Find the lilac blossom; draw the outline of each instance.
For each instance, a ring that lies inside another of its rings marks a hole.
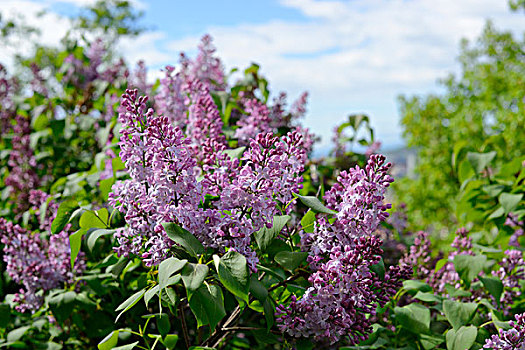
[[[371,316],[375,316],[377,305],[384,306],[401,285],[401,281],[409,275],[409,266],[391,267],[383,280],[370,270],[371,266],[380,262],[381,248],[382,241],[373,233],[387,216],[386,210],[391,206],[383,203],[385,190],[393,180],[387,173],[391,163],[386,164],[383,156],[375,155],[370,158],[365,170],[358,167],[341,173],[336,184],[325,194],[324,199],[327,207],[338,212],[334,216],[335,222],[324,217],[318,218],[313,233],[302,233],[302,241],[303,249],[309,252],[308,261],[314,272],[308,279],[311,285],[299,300],[293,296],[289,305],[281,305],[277,307],[278,326],[281,331],[296,337],[312,337],[317,341],[328,341],[332,344],[344,338],[353,346],[366,339],[371,330]]]
[[[302,118],[306,114],[307,110],[306,108],[308,100],[308,92],[303,92],[297,100],[292,103],[290,110],[291,117],[292,121],[295,120]]]
[[[260,133],[274,132],[274,129],[271,125],[270,112],[267,106],[256,99],[250,99],[244,102],[244,110],[247,115],[240,118],[237,123],[238,127],[235,132],[235,136],[239,141],[239,145],[244,145],[248,144],[249,140],[253,138]]]
[[[296,337],[312,337],[317,341],[327,340],[332,344],[342,339],[347,339],[350,344],[354,345],[366,339],[371,331],[371,322],[368,315],[374,316],[378,305],[382,308],[401,286],[401,280],[405,278],[408,272],[407,268],[391,267],[383,281],[370,270],[370,266],[379,263],[382,252],[380,247],[382,243],[380,239],[375,236],[363,236],[350,238],[349,245],[339,246],[333,248],[327,261],[320,264],[318,269],[307,280],[312,284],[298,301],[294,295],[288,306],[281,305],[277,307],[277,322],[280,330]]]
[[[151,93],[152,84],[147,82],[147,68],[145,63],[143,60],[139,60],[136,65],[136,67],[132,74],[130,78],[130,85],[134,87],[139,89],[142,93],[147,94]]]
[[[18,115],[15,118],[15,123],[12,127],[13,134],[12,143],[12,147],[7,164],[9,168],[9,174],[5,180],[5,184],[10,187],[10,195],[17,204],[13,207],[14,212],[19,214],[25,211],[29,208],[29,193],[33,188],[37,188],[40,183],[40,179],[37,173],[37,163],[30,145],[30,135],[31,131],[29,118]]]
[[[122,106],[127,110],[119,114],[119,120],[123,125],[119,144],[121,149],[120,154],[132,179],[116,183],[109,198],[109,203],[124,214],[129,227],[116,233],[119,246],[115,249],[120,255],[137,254],[141,253],[147,265],[157,264],[164,259],[172,243],[165,233],[161,223],[166,222],[177,222],[190,230],[198,218],[193,214],[202,198],[200,187],[195,178],[195,163],[188,146],[189,140],[184,138],[183,132],[177,127],[173,127],[167,117],[155,116],[152,109],[146,110],[146,97],[138,96],[137,90],[127,90],[123,97]],[[145,251],[140,251],[144,245]]]
[[[13,77],[9,77],[6,69],[0,62],[0,124],[1,130],[5,130],[10,128],[11,121],[16,113],[16,107],[13,98],[18,88],[18,84],[17,80]]]
[[[198,80],[209,86],[213,84],[219,90],[223,90],[225,83],[225,79],[223,65],[219,58],[215,56],[216,49],[212,43],[212,39],[210,35],[204,35],[201,40],[201,42],[198,47],[198,54],[194,61],[190,61],[189,68],[190,80]]]
[[[523,252],[516,250],[507,250],[505,252],[505,256],[499,263],[500,266],[498,270],[492,272],[493,275],[497,277],[502,281],[504,288],[504,292],[501,298],[502,305],[512,305],[514,300],[515,300],[522,295],[522,288],[520,284],[525,278],[525,261],[523,256]]]
[[[430,255],[431,247],[431,243],[429,239],[429,234],[423,231],[418,231],[414,240],[414,244],[411,246],[409,251],[400,261],[401,264],[405,264],[410,266],[413,268],[415,277],[420,279],[424,279],[428,278],[431,272],[431,264],[432,260]]]
[[[168,116],[170,120],[173,124],[182,128],[187,124],[187,107],[185,103],[186,98],[183,92],[183,87],[186,83],[186,73],[187,67],[183,66],[179,72],[176,72],[174,66],[165,66],[165,76],[160,81],[159,91],[155,97],[156,108],[159,114]]]
[[[510,321],[510,329],[506,330],[502,330],[499,335],[492,335],[491,338],[487,339],[482,348],[488,349],[499,350],[525,350],[525,313],[515,315],[515,321]]]
[[[247,257],[250,266],[254,271],[257,260],[255,253],[249,247],[251,234],[266,226],[271,227],[272,218],[279,213],[276,201],[284,206],[293,199],[293,192],[300,191],[302,179],[300,175],[303,171],[306,160],[306,153],[303,146],[302,136],[295,132],[291,132],[279,139],[269,134],[259,134],[256,138],[251,140],[250,145],[242,157],[244,163],[241,167],[239,160],[219,156],[217,166],[213,171],[205,173],[202,183],[206,193],[221,198],[212,204],[213,212],[213,224],[209,225],[209,241],[213,242],[211,247],[229,247],[234,249]],[[219,213],[222,220],[216,219]]]
[[[1,241],[4,246],[3,250],[4,254],[3,259],[7,265],[6,270],[11,279],[24,287],[15,295],[14,302],[18,304],[16,308],[19,312],[36,311],[43,304],[43,295],[39,291],[46,291],[56,288],[60,288],[64,283],[73,284],[75,273],[81,273],[85,268],[84,254],[80,253],[76,261],[74,269],[71,269],[70,260],[70,249],[68,233],[64,231],[50,236],[49,241],[43,238],[40,234],[31,232],[0,217],[0,225]]]
[[[165,77],[160,80],[159,91],[155,97],[156,108],[159,114],[168,116],[173,123],[182,128],[186,125],[188,117],[187,113],[188,107],[186,96],[188,92],[187,87],[188,83],[198,81],[209,89],[215,91],[224,89],[226,83],[221,60],[215,56],[215,49],[209,35],[205,35],[202,39],[198,49],[197,57],[193,60],[188,59],[183,53],[180,57],[180,68],[177,72],[173,66],[167,66],[165,69]]]
[[[303,245],[309,247],[312,257],[330,252],[334,246],[348,245],[348,241],[356,237],[370,235],[376,230],[378,226],[388,215],[386,211],[392,205],[383,203],[385,193],[393,179],[387,172],[391,165],[390,163],[385,163],[385,157],[381,155],[372,155],[364,169],[357,167],[341,172],[332,188],[325,194],[324,199],[327,207],[337,212],[334,223],[330,223],[327,218],[322,217],[317,220],[314,234],[305,234],[302,238]]]
[[[186,134],[191,143],[190,149],[198,164],[211,164],[213,161],[213,155],[218,152],[223,151],[226,147],[226,139],[222,131],[223,123],[218,110],[209,91],[209,87],[198,80],[188,82],[186,89],[189,91],[186,101],[188,112],[188,118],[186,130]]]
[[[472,249],[472,239],[468,235],[468,231],[464,228],[459,228],[456,232],[456,237],[450,247],[457,249],[448,254],[448,260],[438,271],[434,271],[432,264],[428,264],[423,268],[427,270],[433,270],[426,276],[426,280],[436,293],[445,293],[445,285],[449,284],[458,289],[461,285],[461,280],[458,273],[457,273],[453,262],[456,255],[475,255]],[[428,263],[430,262],[430,242],[427,235],[423,236],[420,241],[415,241],[415,247],[411,247],[410,254],[406,259],[413,260],[412,252],[417,252],[417,262],[421,264]],[[423,265],[416,266],[420,272]],[[423,278],[424,274],[417,273],[419,277]]]
[[[122,59],[107,65],[107,47],[102,38],[97,38],[86,47],[85,55],[89,62],[86,64],[81,60],[71,54],[64,59],[64,75],[63,80],[73,85],[81,90],[86,90],[94,81],[99,79],[110,83],[114,82],[120,76],[124,75],[125,64]]]

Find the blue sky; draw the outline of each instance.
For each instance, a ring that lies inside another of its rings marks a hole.
[[[403,145],[397,96],[439,92],[438,79],[458,70],[456,59],[461,38],[465,37],[472,40],[479,36],[489,17],[499,29],[511,30],[520,37],[525,30],[525,19],[521,13],[510,13],[505,0],[353,0],[326,0],[202,1],[134,0],[145,13],[142,24],[150,29],[138,38],[122,43],[120,49],[131,63],[141,58],[145,59],[152,79],[160,75],[160,68],[167,64],[176,64],[179,51],[193,53],[201,35],[211,33],[226,68],[245,67],[252,62],[258,62],[271,84],[272,92],[287,91],[292,101],[304,90],[310,91],[309,110],[304,124],[323,137],[322,148],[329,144],[332,128],[350,113],[366,113],[370,116],[378,138],[386,149]],[[67,22],[58,15],[75,12],[79,6],[95,0],[1,0],[0,11],[6,12],[24,9],[26,16],[31,18],[33,12],[46,8],[48,15],[43,18],[35,18],[31,21],[41,28],[44,42],[55,43],[67,28]],[[9,53],[0,51],[0,61]]]

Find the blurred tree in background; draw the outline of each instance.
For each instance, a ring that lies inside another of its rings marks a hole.
[[[418,149],[418,163],[415,170],[416,179],[403,178],[394,184],[398,200],[407,204],[410,223],[414,228],[425,229],[430,227],[437,230],[452,226],[458,221],[454,214],[458,193],[462,184],[457,174],[462,171],[455,162],[460,150],[466,151],[487,152],[499,147],[502,160],[511,160],[524,154],[525,148],[525,116],[523,112],[525,92],[525,41],[514,38],[510,32],[498,32],[489,21],[480,39],[474,43],[462,42],[459,60],[461,64],[461,72],[458,77],[452,75],[442,82],[446,92],[440,95],[400,97],[400,106],[405,138],[408,146]]]

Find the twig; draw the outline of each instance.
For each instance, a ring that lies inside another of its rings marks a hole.
[[[190,341],[188,332],[185,318],[184,313],[183,305],[181,302],[179,305],[179,310],[181,321],[183,333],[184,338],[187,349],[188,348],[190,347]]]
[[[213,343],[212,347],[217,347],[222,340],[231,332],[246,327],[228,327],[234,323],[237,318],[241,312],[239,304],[233,311],[226,321],[221,325],[216,328],[212,335],[201,344],[201,346],[208,346]],[[290,277],[269,288],[268,293],[290,282],[295,280],[304,275],[303,271],[300,271],[298,274],[290,276]],[[248,304],[254,300],[253,295],[249,300]]]

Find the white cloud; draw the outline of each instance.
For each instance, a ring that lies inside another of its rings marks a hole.
[[[347,1],[282,0],[281,4],[298,10],[306,17],[307,21],[295,22],[271,21],[261,24],[246,23],[234,26],[210,26],[203,28],[213,36],[220,55],[228,66],[245,66],[252,61],[259,62],[274,88],[288,90],[295,96],[302,90],[309,90],[311,94],[310,112],[305,122],[323,136],[325,141],[329,140],[332,127],[349,113],[363,111],[370,113],[379,137],[386,145],[400,142],[400,131],[395,103],[396,95],[403,93],[422,93],[436,89],[435,81],[456,69],[456,59],[461,38],[474,39],[480,34],[487,18],[491,18],[498,28],[511,29],[518,33],[525,30],[523,15],[510,13],[504,0],[443,0],[438,2],[427,0],[361,0]],[[187,50],[195,47],[199,36],[192,36],[173,41],[166,47],[171,51]]]

